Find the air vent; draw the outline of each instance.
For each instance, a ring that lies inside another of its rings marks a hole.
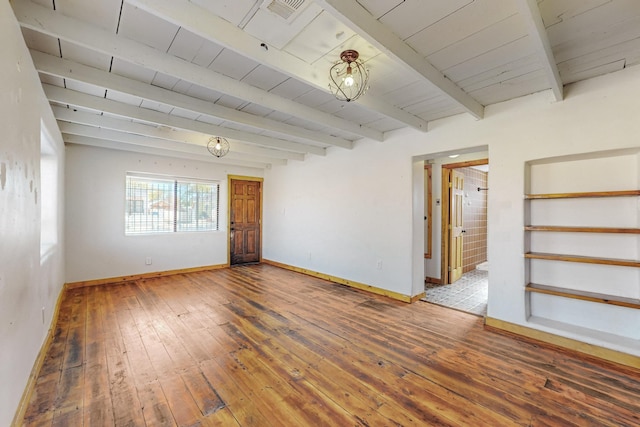
[[[288,21],[292,20],[298,12],[300,12],[308,1],[309,0],[265,0],[262,7]]]

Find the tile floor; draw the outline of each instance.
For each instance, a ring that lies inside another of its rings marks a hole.
[[[425,284],[426,297],[422,300],[429,302],[482,316],[486,316],[488,293],[488,271],[477,269],[464,274],[459,280],[452,284],[447,285]]]

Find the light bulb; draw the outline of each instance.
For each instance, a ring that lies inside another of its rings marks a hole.
[[[349,63],[346,70],[346,76],[344,80],[344,82],[345,86],[349,87],[353,86],[354,82],[354,79],[352,75],[352,68],[350,64],[351,63]]]
[[[348,74],[344,81],[345,86],[349,87],[353,86],[354,82],[354,79],[352,75],[350,74]]]
[[[220,150],[221,149],[221,145],[220,142],[218,142],[215,147],[216,150]]]

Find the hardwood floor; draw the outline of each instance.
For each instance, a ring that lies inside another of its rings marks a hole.
[[[635,370],[610,365],[483,330],[482,318],[422,302],[410,305],[271,266],[253,265],[228,269],[71,290],[64,296],[55,333],[23,423],[36,426],[197,426],[397,426],[401,425],[542,426],[640,426],[640,374]]]

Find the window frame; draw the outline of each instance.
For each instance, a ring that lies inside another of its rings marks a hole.
[[[60,162],[54,139],[45,125],[44,121],[40,121],[40,152],[39,175],[39,184],[36,190],[36,202],[39,206],[40,210],[40,255],[42,260],[59,242],[59,207],[60,202],[58,198],[60,185],[59,178],[59,174]]]
[[[220,218],[220,196],[221,184],[220,180],[213,180],[129,171],[125,175],[125,188],[123,212],[124,216],[124,236],[164,235],[182,233],[204,233],[221,231]],[[131,194],[133,188],[131,184],[132,179],[136,183],[147,182],[151,185],[155,184],[157,187],[155,191],[161,191],[161,197],[155,203],[167,205],[166,196],[170,194],[169,207],[155,208],[154,211],[169,211],[156,220],[149,217],[153,201],[149,201],[148,194],[155,190],[146,189],[138,194],[139,198]],[[184,201],[187,197],[191,202],[191,197],[196,197],[196,211],[192,213],[192,208],[187,205],[186,209],[191,220],[184,221]],[[197,186],[209,186],[208,191],[202,191],[188,192],[185,197],[184,187]],[[137,227],[129,221],[132,215],[145,215]],[[205,206],[208,202],[210,206],[200,210],[201,197],[205,197]],[[196,222],[195,227],[186,226],[185,222],[191,224],[194,217]],[[159,225],[159,229],[151,229],[149,223],[153,225]],[[205,227],[199,223],[202,221],[210,225]],[[138,211],[142,204],[142,213]],[[167,188],[158,190],[162,186]],[[202,213],[207,216],[201,218]]]

